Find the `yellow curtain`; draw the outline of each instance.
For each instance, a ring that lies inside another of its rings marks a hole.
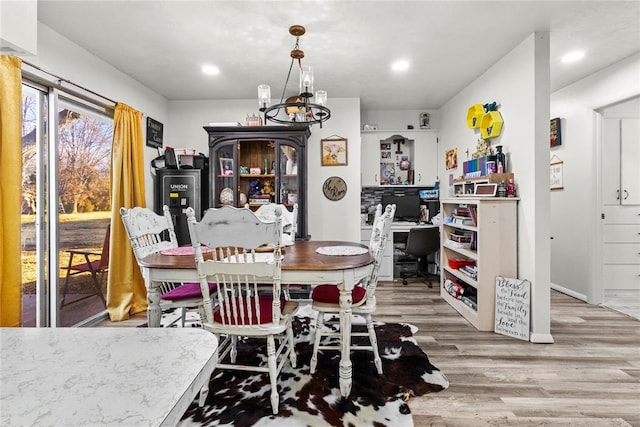
[[[143,133],[142,128],[142,113],[124,104],[117,103],[114,115],[114,130],[111,175],[111,197],[112,207],[110,253],[107,292],[107,307],[111,321],[127,320],[130,315],[147,310],[146,289],[139,268],[132,251],[119,211],[120,207],[145,206]]]
[[[22,284],[21,273],[21,246],[20,242],[21,216],[21,192],[22,170],[21,118],[21,101],[22,97],[21,86],[21,59],[12,56],[0,55],[0,129],[0,168],[2,179],[0,179],[0,327],[21,327],[21,288]]]

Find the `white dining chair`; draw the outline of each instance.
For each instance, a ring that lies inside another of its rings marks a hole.
[[[366,333],[350,330],[350,350],[368,350],[373,352],[375,366],[379,374],[382,374],[382,364],[379,354],[375,330],[371,314],[375,312],[376,306],[375,293],[378,281],[378,274],[384,250],[387,243],[395,213],[395,205],[387,205],[384,212],[376,219],[373,225],[372,236],[369,247],[369,251],[374,259],[374,264],[371,272],[366,281],[355,286],[352,292],[352,315],[360,316],[365,319],[367,329]],[[339,293],[338,285],[332,284],[324,284],[314,287],[311,297],[312,301],[312,308],[318,311],[315,331],[313,352],[310,365],[311,374],[315,372],[318,360],[318,351],[323,350],[341,350],[340,342],[332,341],[322,343],[322,337],[340,338],[339,323],[338,319],[340,314]],[[362,345],[353,342],[352,337],[368,337],[369,345]],[[325,322],[325,315],[332,315],[331,321]],[[333,328],[325,328],[325,323],[331,323]]]
[[[166,250],[178,248],[178,243],[168,206],[164,205],[163,210],[163,215],[159,215],[147,208],[140,207],[126,208],[120,208],[120,212],[123,223],[137,262],[144,257]],[[181,310],[181,316],[167,326],[172,326],[179,320],[183,327],[185,324],[187,311],[191,309],[197,309],[201,317],[204,313],[202,309],[203,302],[200,290],[200,283],[179,283],[163,282],[160,287],[160,305],[162,310],[177,309]],[[215,284],[209,284],[211,290],[215,290]]]
[[[254,212],[258,218],[266,222],[271,222],[275,220],[275,211],[278,206],[281,210],[282,240],[282,244],[287,246],[295,243],[296,233],[297,233],[298,211],[298,203],[294,204],[291,211],[283,204],[270,203],[258,207]]]
[[[281,212],[279,206],[275,210],[275,222],[262,222],[251,210],[226,206],[221,208],[207,210],[199,223],[195,217],[195,213],[191,208],[187,208],[187,220],[203,297],[205,315],[202,328],[217,335],[220,341],[217,369],[253,371],[267,373],[270,379],[272,412],[277,415],[279,404],[277,378],[288,357],[292,366],[296,367],[296,356],[293,339],[292,320],[299,303],[286,299],[281,288],[281,271],[282,255],[280,246],[281,224]],[[239,337],[251,337],[266,340],[267,364],[258,366],[244,364],[237,360],[236,344]],[[218,283],[216,294],[217,305],[213,307],[207,282]],[[215,249],[210,259],[205,259],[201,249],[202,245]],[[203,407],[209,390],[204,387],[200,394],[199,404]]]

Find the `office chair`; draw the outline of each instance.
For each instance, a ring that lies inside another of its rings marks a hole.
[[[417,266],[415,274],[411,272],[401,273],[401,277],[403,280],[403,285],[407,285],[406,277],[421,277],[428,282],[428,287],[431,288],[433,277],[430,277],[428,272],[423,270],[423,264],[424,260],[427,256],[438,252],[440,245],[440,232],[438,227],[430,227],[428,228],[411,228],[408,236],[405,253],[417,258]]]

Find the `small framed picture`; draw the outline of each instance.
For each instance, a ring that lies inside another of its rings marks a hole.
[[[347,146],[348,140],[345,138],[328,138],[326,139],[321,139],[321,166],[344,166],[348,164],[348,157]]]
[[[419,115],[420,124],[420,128],[423,129],[429,129],[430,127],[430,114],[426,112],[424,112]]]
[[[234,172],[233,173],[234,167],[234,160],[231,158],[220,158],[219,161],[220,163],[220,167],[221,175],[230,176],[232,176]]]

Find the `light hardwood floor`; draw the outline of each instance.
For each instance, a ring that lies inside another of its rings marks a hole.
[[[439,297],[437,284],[432,290],[415,278],[406,287],[399,282],[380,282],[377,291],[378,307],[373,319],[385,322],[407,322],[419,327],[416,339],[433,364],[446,374],[451,383],[448,390],[410,399],[415,426],[594,426],[640,426],[640,321],[606,308],[590,305],[552,290],[551,313],[551,330],[555,344],[535,344],[488,332],[479,332]],[[141,314],[126,322],[105,322],[99,326],[136,326],[145,321],[145,315]]]
[[[448,390],[434,394],[412,398],[410,404],[416,426],[640,426],[640,321],[608,309],[587,304],[552,290],[551,311],[551,330],[555,344],[535,344],[488,332],[479,332],[439,297],[437,285],[431,290],[422,282],[414,281],[405,286],[398,282],[381,282],[376,292],[378,303],[375,319],[386,322],[408,322],[419,328],[416,338],[433,363],[447,375],[451,384]]]

